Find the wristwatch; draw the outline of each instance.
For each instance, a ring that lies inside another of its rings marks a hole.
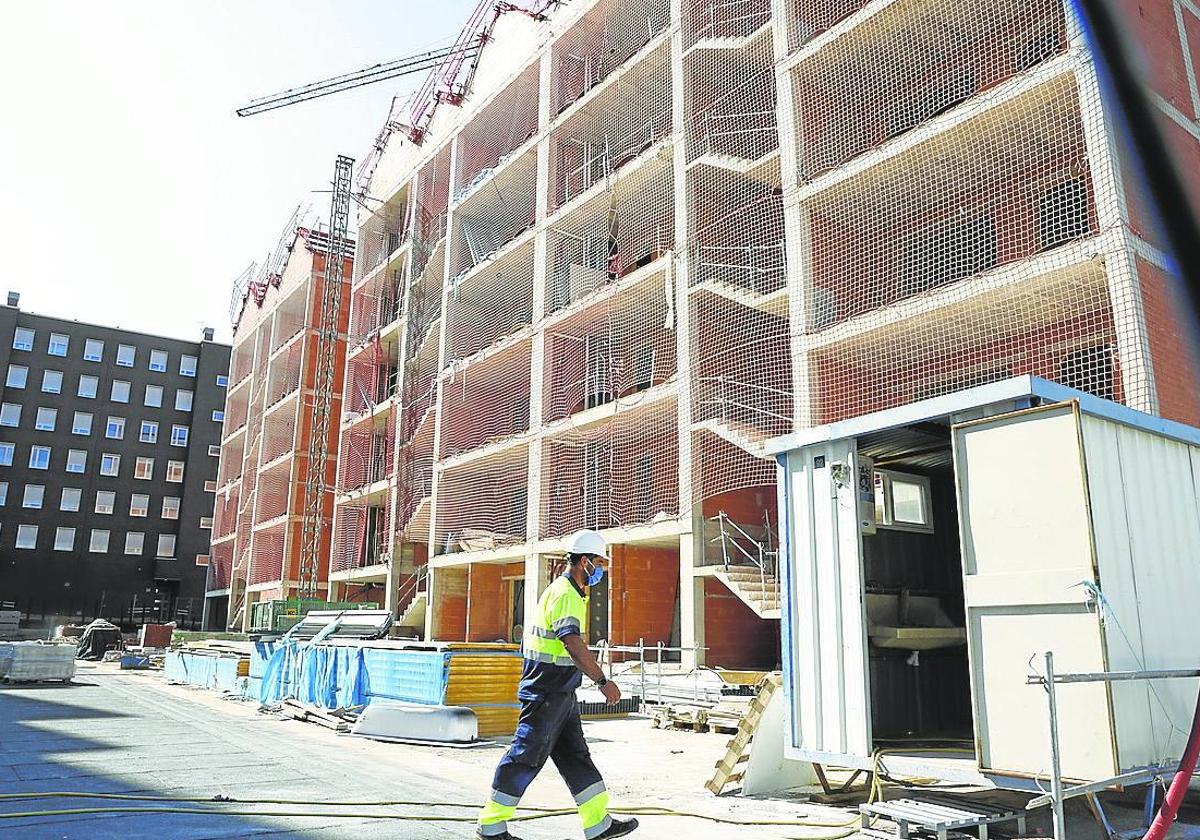
[[[601,677],[595,684],[598,688],[602,688],[610,682],[606,677]]]

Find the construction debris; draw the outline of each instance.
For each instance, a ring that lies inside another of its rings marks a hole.
[[[749,759],[751,746],[762,715],[773,695],[780,687],[782,681],[780,675],[774,674],[763,680],[757,696],[751,700],[739,722],[734,736],[728,743],[725,757],[715,764],[715,773],[705,786],[708,790],[717,795],[721,794],[727,786],[741,782],[744,772],[743,764]]]

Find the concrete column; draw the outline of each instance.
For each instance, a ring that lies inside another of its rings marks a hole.
[[[699,514],[691,515],[692,528],[690,532],[681,534],[679,540],[680,643],[683,648],[703,648],[705,644],[705,577],[695,574],[703,559],[703,518]],[[681,659],[684,667],[696,667],[705,664],[705,650],[688,651],[684,650]]]

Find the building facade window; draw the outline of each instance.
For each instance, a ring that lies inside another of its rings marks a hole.
[[[212,421],[219,423],[224,423],[224,410],[214,410],[212,413]]]
[[[28,368],[25,366],[9,364],[7,371],[6,382],[6,387],[17,389],[23,389],[26,387],[28,375]]]
[[[85,436],[90,436],[93,418],[91,413],[75,411],[73,416],[72,429],[73,434]]]
[[[72,488],[64,487],[62,491],[60,502],[60,511],[75,512],[79,511],[80,507],[82,492],[81,488]]]
[[[158,434],[158,422],[143,420],[140,425],[139,438],[140,442],[147,443],[156,443]]]
[[[195,562],[197,566],[205,567],[209,565],[209,559],[210,559],[208,554],[197,554]]]
[[[135,462],[134,479],[149,480],[153,479],[154,458],[150,457],[138,457]]]
[[[216,385],[223,388],[228,387],[228,376],[224,374],[217,374],[216,377]]]
[[[86,469],[87,454],[86,450],[69,449],[66,465],[66,472],[71,473],[84,473]]]
[[[116,357],[116,364],[120,367],[133,367],[135,363],[135,349],[132,345],[119,344]]]
[[[127,555],[142,555],[144,550],[144,532],[127,532],[126,536],[124,553]]]
[[[9,484],[6,480],[0,483],[0,507],[5,506],[7,498]]]
[[[174,483],[182,483],[184,475],[184,468],[185,462],[171,460],[167,462],[166,481]]]
[[[51,448],[47,446],[32,446],[30,452],[29,465],[29,469],[46,470],[49,468],[51,453]]]
[[[74,549],[75,534],[76,530],[74,527],[68,527],[58,526],[56,530],[54,550],[59,551],[70,551]]]
[[[159,534],[158,540],[156,556],[160,558],[171,559],[175,558],[175,542],[176,538],[174,534]]]
[[[63,375],[61,371],[46,369],[43,374],[41,390],[45,393],[60,394],[62,389]]]
[[[35,337],[35,331],[29,328],[19,327],[14,331],[12,350],[32,351]]]
[[[98,378],[90,375],[80,375],[77,391],[77,396],[88,399],[95,399],[98,392]]]
[[[110,532],[103,529],[93,529],[90,536],[89,549],[90,553],[108,553]]]
[[[129,514],[132,517],[146,517],[148,513],[149,501],[149,494],[131,494]]]
[[[191,390],[177,389],[175,399],[175,409],[179,411],[191,411],[193,402],[193,393]]]
[[[189,427],[185,425],[175,424],[172,428],[170,444],[177,447],[186,447],[188,443],[189,431]]]
[[[69,346],[69,336],[57,333],[51,333],[50,336],[47,350],[48,356],[67,357]]]
[[[0,405],[0,426],[17,428],[20,424],[21,410],[21,405],[13,403],[4,403]]]
[[[169,497],[163,497],[162,503],[161,514],[161,519],[176,520],[179,518],[180,502],[180,497]]]
[[[12,466],[14,461],[15,445],[11,443],[4,442],[0,442],[0,466]]]
[[[160,408],[162,405],[163,387],[155,385],[146,385],[144,397],[144,406],[149,407]]]
[[[215,492],[217,488],[216,480],[209,480],[204,483],[204,492]]]
[[[108,416],[106,427],[105,437],[109,439],[118,440],[123,440],[125,429],[125,417]]]
[[[94,513],[106,515],[110,515],[114,512],[116,495],[114,491],[97,491],[95,498]]]
[[[85,361],[96,362],[101,362],[103,358],[104,344],[102,340],[87,338],[85,342],[83,357]]]
[[[200,529],[211,530],[213,526],[213,517],[200,517],[199,525]]]
[[[101,459],[100,474],[104,476],[116,477],[119,473],[121,455],[112,453],[103,453]]]
[[[150,356],[148,368],[152,371],[163,372],[167,371],[168,359],[168,354],[166,350],[150,350]]]
[[[179,371],[180,375],[191,377],[195,377],[197,368],[197,357],[183,354],[180,359]]]
[[[38,526],[29,524],[19,524],[17,530],[15,547],[18,549],[32,549],[36,548],[38,532]]]
[[[46,407],[38,407],[35,424],[35,430],[42,431],[54,432],[56,428],[57,414],[57,409]]]
[[[22,507],[29,509],[41,509],[43,505],[45,489],[43,485],[31,484],[26,484],[24,490]]]
[[[210,445],[208,448],[208,455],[211,457],[220,457],[220,445]]]
[[[111,390],[111,400],[114,402],[125,403],[129,402],[131,387],[129,381],[119,380],[113,380]]]

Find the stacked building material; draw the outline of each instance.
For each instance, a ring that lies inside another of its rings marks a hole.
[[[38,642],[0,642],[0,677],[10,682],[71,681],[75,672],[75,648],[71,645],[61,645]]]

